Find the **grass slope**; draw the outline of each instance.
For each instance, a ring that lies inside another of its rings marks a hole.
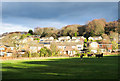
[[[7,60],[2,62],[2,69],[3,79],[117,79],[118,77],[118,56],[106,56],[102,58],[83,58],[81,61],[81,59],[77,57],[67,58],[54,58],[44,59],[26,60]]]

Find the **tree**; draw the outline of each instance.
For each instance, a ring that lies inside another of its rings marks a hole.
[[[102,42],[107,43],[111,43],[109,36],[106,34],[102,34],[102,38],[103,38]]]
[[[105,27],[105,32],[106,34],[110,34],[110,31],[117,32],[118,32],[119,28],[118,27],[119,22],[118,21],[114,21],[112,22],[108,22]]]
[[[95,36],[98,35],[102,35],[104,32],[104,28],[106,23],[105,19],[94,19],[94,20],[88,23],[86,28],[86,32],[88,32],[93,35]]]
[[[109,37],[111,40],[112,41],[113,41],[117,43],[118,43],[118,33],[116,32],[110,31],[110,33]]]
[[[51,52],[50,49],[49,49],[45,47],[43,48],[41,48],[40,51],[40,57],[42,56],[46,57],[44,56],[51,56]]]
[[[78,32],[78,27],[81,25],[68,25],[64,27],[62,27],[62,29],[60,31],[61,36],[68,36],[72,37],[75,36],[75,33],[77,36]]]
[[[21,35],[20,39],[23,39],[27,36],[24,34],[22,35]]]
[[[75,37],[77,37],[77,32],[75,32]]]
[[[31,29],[27,32],[30,33],[32,35],[33,35],[33,31]]]
[[[114,50],[118,49],[118,43],[117,43],[114,41],[112,41],[112,50]]]
[[[35,28],[37,29],[33,32],[37,35],[40,35],[41,38],[41,34],[42,35],[44,30],[42,29],[44,28]]]
[[[35,29],[34,33],[38,35],[40,35],[40,37],[49,37],[53,36],[54,38],[58,38],[57,37],[58,30],[57,29],[53,27],[50,27],[40,28],[39,27]]]
[[[85,37],[84,43],[87,43],[87,39]]]
[[[52,54],[52,56],[56,56],[59,52],[59,51],[55,43],[51,43],[50,47]]]

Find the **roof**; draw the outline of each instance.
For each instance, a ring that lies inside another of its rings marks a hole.
[[[58,38],[65,38],[69,37],[70,39],[70,36],[62,36]]]
[[[66,46],[65,51],[69,51],[67,50],[71,51],[75,49],[69,46]]]
[[[73,46],[81,44],[84,44],[81,42],[57,42],[56,44],[59,46]]]
[[[97,43],[101,44],[113,44],[111,42],[105,41],[102,41]]]

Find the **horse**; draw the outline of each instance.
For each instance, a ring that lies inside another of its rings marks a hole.
[[[85,54],[81,54],[80,57],[82,59],[84,55]]]
[[[87,54],[88,57],[92,57],[94,55],[92,54]]]
[[[101,54],[96,54],[96,57],[101,58],[99,57],[103,57],[103,53]]]

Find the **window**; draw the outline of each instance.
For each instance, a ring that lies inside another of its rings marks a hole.
[[[78,46],[78,50],[81,50],[83,48],[79,47]]]
[[[81,47],[78,47],[78,49],[81,49]]]
[[[13,50],[13,47],[11,47],[11,50]]]
[[[65,46],[64,49],[66,48]]]
[[[72,46],[72,48],[75,48],[75,46]]]
[[[62,46],[58,46],[58,48],[62,48]]]
[[[108,50],[108,52],[111,52],[111,50]]]
[[[107,47],[110,47],[112,45],[107,45]]]
[[[23,52],[25,52],[25,49],[20,50]]]
[[[102,47],[102,45],[99,45],[99,47]]]

